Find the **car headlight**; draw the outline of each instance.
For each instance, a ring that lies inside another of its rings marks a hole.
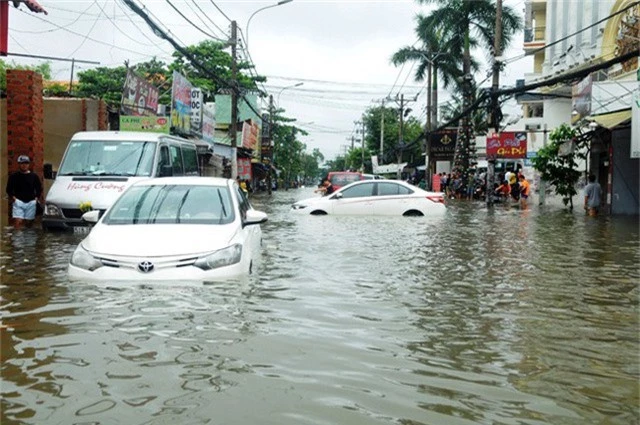
[[[297,210],[303,209],[307,207],[307,205],[301,204],[293,204],[292,207],[292,209]]]
[[[45,207],[44,214],[42,215],[53,217],[61,217],[63,216],[60,208],[54,204],[50,203],[45,203]]]
[[[81,243],[76,249],[73,254],[71,260],[71,264],[75,266],[89,271],[93,271],[103,266],[102,262],[97,259],[82,247]]]
[[[234,244],[234,245],[221,249],[198,259],[193,265],[203,270],[209,270],[234,264],[240,262],[242,254],[242,244]]]

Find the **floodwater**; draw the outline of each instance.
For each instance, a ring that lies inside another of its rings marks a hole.
[[[254,207],[268,211],[271,220],[263,226],[263,261],[256,274],[245,280],[221,283],[105,284],[69,283],[65,267],[81,235],[3,229],[1,263],[1,424],[400,424],[407,425],[430,424],[639,424],[640,328],[639,324],[640,240],[637,217],[591,217],[552,206],[523,211],[498,207],[488,212],[482,203],[453,202],[444,218],[314,217],[289,214],[290,203],[313,194],[309,188],[253,196]]]

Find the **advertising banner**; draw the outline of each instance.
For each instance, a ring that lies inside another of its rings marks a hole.
[[[121,101],[121,109],[122,115],[135,116],[153,116],[157,115],[159,92],[157,88],[142,78],[136,75],[132,70],[128,69],[123,89],[123,93]]]
[[[238,169],[237,173],[238,177],[242,180],[251,180],[252,176],[251,171],[251,162],[250,158],[237,158],[237,165]]]
[[[202,125],[203,103],[203,94],[200,88],[192,88],[191,93],[191,133],[200,136],[202,135]]]
[[[486,141],[486,153],[487,157],[504,158],[525,158],[527,153],[527,134],[524,132],[501,132],[503,133],[488,135]]]
[[[169,134],[170,128],[168,117],[157,117],[135,116],[130,116],[120,115],[120,131],[143,131]]]
[[[191,123],[191,97],[192,85],[186,78],[176,71],[173,71],[172,97],[171,120],[171,126],[176,133],[186,135],[190,135]]]
[[[258,123],[253,122],[250,120],[243,122],[242,133],[242,147],[252,150],[256,149],[260,129]]]
[[[457,137],[457,129],[453,128],[448,128],[431,134],[431,138],[430,159],[437,161],[453,161],[454,157]]]
[[[209,143],[214,143],[215,123],[215,103],[206,103],[203,105],[202,116],[202,139]]]

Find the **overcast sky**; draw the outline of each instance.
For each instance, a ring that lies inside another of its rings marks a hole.
[[[208,37],[174,11],[170,3],[207,34],[222,39],[229,37],[230,19],[236,21],[258,73],[268,77],[265,88],[286,111],[285,115],[298,119],[298,125],[310,133],[303,139],[309,150],[318,147],[328,160],[344,152],[354,134],[354,121],[358,120],[366,108],[386,97],[402,93],[407,97],[420,96],[412,106],[414,116],[423,120],[426,97],[423,85],[413,81],[413,66],[395,67],[390,62],[390,56],[399,48],[415,43],[417,39],[414,32],[416,14],[429,12],[426,7],[409,0],[294,0],[290,3],[256,12],[247,28],[248,20],[258,9],[278,3],[274,1],[158,0],[134,0],[138,4],[143,4],[148,12],[183,45],[195,44]],[[146,61],[155,56],[169,63],[173,47],[156,37],[145,23],[120,0],[38,0],[49,15],[31,13],[22,5],[19,10],[10,5],[9,20],[9,52],[101,62],[99,66],[119,66],[127,59],[132,64]],[[501,84],[512,85],[527,72],[531,72],[530,57],[511,63],[501,78]],[[51,61],[54,79],[68,81],[71,76],[71,62]],[[523,39],[520,33],[505,57],[521,56]],[[506,0],[521,15],[525,0]],[[10,55],[9,61],[32,64],[41,62]],[[75,63],[75,72],[98,65]],[[439,101],[446,102],[447,94],[441,91]],[[475,79],[482,80],[487,75],[485,71]],[[518,109],[513,106],[507,112],[516,113]],[[300,87],[290,87],[302,82]]]

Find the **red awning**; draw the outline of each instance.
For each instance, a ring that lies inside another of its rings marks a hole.
[[[27,7],[30,10],[35,13],[43,13],[46,15],[49,13],[35,0],[13,0],[13,3],[15,7],[19,7],[19,3],[24,3]]]

